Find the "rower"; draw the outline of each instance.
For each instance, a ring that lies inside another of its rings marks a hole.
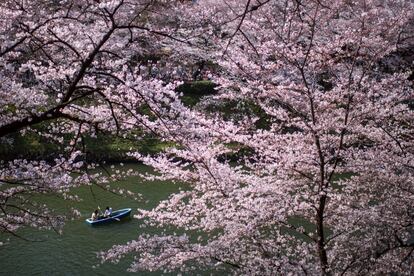
[[[104,213],[104,217],[110,217],[112,213],[112,208],[108,207],[107,206]]]

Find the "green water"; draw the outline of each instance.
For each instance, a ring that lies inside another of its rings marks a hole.
[[[118,264],[107,263],[94,267],[100,262],[95,253],[108,249],[115,244],[123,244],[138,237],[142,233],[160,233],[162,229],[140,228],[140,221],[133,218],[128,220],[97,227],[92,227],[85,223],[85,219],[89,217],[98,204],[102,209],[110,205],[114,210],[128,207],[132,208],[133,215],[137,208],[151,209],[161,200],[166,198],[172,193],[179,190],[179,186],[175,184],[156,181],[152,182],[145,182],[136,176],[112,184],[143,194],[143,200],[136,201],[132,199],[118,196],[94,186],[91,193],[89,188],[79,188],[76,192],[84,201],[75,203],[61,200],[50,196],[45,200],[59,210],[68,211],[71,205],[75,207],[81,212],[81,218],[67,222],[63,230],[63,234],[59,235],[51,231],[36,231],[28,229],[18,232],[23,236],[42,241],[38,242],[29,242],[0,234],[0,239],[4,244],[0,248],[0,275],[132,275],[126,271],[133,257],[124,259]],[[142,165],[129,165],[122,168],[132,168],[141,172],[148,172],[148,168]],[[139,275],[160,275],[162,272],[150,273],[144,273],[140,272]]]

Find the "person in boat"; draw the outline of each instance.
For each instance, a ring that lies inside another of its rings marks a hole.
[[[94,221],[99,219],[99,212],[97,208],[92,214],[91,219]]]
[[[112,208],[108,207],[107,206],[104,213],[104,217],[110,217],[112,214]]]

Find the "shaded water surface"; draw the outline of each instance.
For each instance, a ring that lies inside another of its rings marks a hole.
[[[49,196],[46,201],[60,211],[69,211],[71,205],[75,207],[81,212],[81,218],[67,222],[63,230],[63,234],[59,235],[51,231],[44,231],[40,232],[28,229],[18,232],[23,236],[42,241],[38,242],[29,242],[0,234],[0,241],[4,243],[0,248],[0,275],[133,275],[126,271],[132,258],[123,259],[118,265],[107,263],[94,267],[99,261],[96,256],[97,252],[108,249],[115,244],[123,244],[138,237],[142,233],[160,233],[160,229],[139,228],[140,221],[134,218],[101,226],[92,227],[85,223],[85,219],[89,217],[94,209],[98,206],[103,210],[106,206],[110,206],[115,210],[128,207],[132,208],[132,216],[138,208],[150,209],[155,206],[160,200],[165,199],[172,193],[179,190],[178,186],[172,183],[154,182],[144,182],[137,177],[133,177],[113,184],[143,194],[143,200],[136,201],[132,199],[118,196],[93,186],[92,193],[89,188],[83,187],[76,190],[77,194],[82,198],[82,202],[74,203],[57,199]],[[132,168],[141,172],[150,171],[147,167],[140,165],[126,165],[120,169]],[[139,275],[161,275],[157,273],[139,273]]]

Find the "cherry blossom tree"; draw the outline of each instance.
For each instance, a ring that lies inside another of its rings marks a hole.
[[[160,269],[189,271],[202,268],[222,270],[251,275],[298,274],[325,274],[412,273],[413,169],[413,116],[411,108],[413,93],[407,68],[384,69],[399,52],[411,46],[407,25],[413,17],[411,1],[347,1],[292,0],[198,1],[108,0],[92,1],[65,0],[7,1],[0,3],[0,117],[0,136],[2,145],[14,143],[12,134],[36,133],[62,146],[61,155],[52,161],[17,159],[0,163],[0,229],[13,234],[23,225],[58,229],[63,220],[41,203],[32,200],[32,194],[53,193],[68,199],[76,199],[69,190],[79,185],[102,184],[122,176],[93,174],[89,171],[95,165],[86,163],[84,137],[101,133],[139,137],[148,131],[175,145],[155,158],[132,152],[132,156],[152,166],[162,174],[147,179],[159,178],[189,183],[192,189],[175,194],[150,211],[141,210],[139,217],[148,225],[177,228],[184,235],[141,236],[126,245],[116,246],[101,255],[104,260],[117,261],[126,254],[136,252],[137,256],[131,267],[131,271]],[[182,79],[178,69],[189,59],[210,60],[220,66],[213,79],[220,85],[219,94],[191,109],[181,103],[174,81]],[[213,111],[229,103],[236,104],[235,110],[247,111],[233,114],[228,118]],[[155,51],[163,53],[165,62],[156,64],[147,57]],[[238,162],[229,162],[229,155],[238,155]]]
[[[408,68],[399,67],[387,72],[384,67],[396,53],[413,45],[406,25],[413,21],[413,6],[411,1],[366,1],[274,0],[219,1],[205,0],[189,6],[181,24],[197,28],[198,46],[222,67],[213,79],[220,85],[218,94],[191,110],[185,108],[174,95],[165,107],[155,106],[160,119],[153,123],[153,130],[177,145],[156,157],[130,153],[154,168],[162,175],[147,176],[149,180],[158,178],[190,183],[191,189],[174,194],[150,211],[141,210],[139,217],[145,225],[175,228],[177,235],[143,235],[125,245],[117,245],[101,255],[103,261],[117,262],[128,253],[135,255],[130,271],[151,270],[182,271],[186,273],[203,268],[246,275],[311,274],[329,275],[382,274],[395,273],[408,275],[413,273],[414,249],[412,230],[414,212],[413,111],[410,107],[414,96]],[[244,112],[226,120],[207,107],[224,105],[228,102],[236,103],[238,109],[248,105],[260,110],[261,116],[254,112]],[[238,162],[231,162],[225,157],[238,152]],[[258,124],[264,118],[266,123]]]
[[[61,152],[50,160],[28,160],[24,159],[4,160],[0,162],[0,231],[16,234],[17,228],[27,225],[39,228],[52,228],[57,230],[63,221],[63,216],[55,214],[40,202],[32,201],[32,194],[52,193],[67,199],[77,199],[70,192],[70,188],[94,183],[102,187],[110,180],[118,179],[126,174],[101,175],[89,172],[97,165],[85,163],[87,151],[84,141],[84,137],[95,137],[99,134],[139,138],[152,130],[150,102],[167,102],[175,87],[178,76],[169,70],[168,62],[176,62],[175,43],[188,44],[183,38],[187,34],[181,33],[173,26],[176,1],[159,1],[143,0],[129,1],[117,0],[105,1],[51,0],[23,1],[6,0],[0,3],[0,141],[2,146],[13,145],[15,135],[36,134],[60,146]],[[150,58],[154,53],[165,56],[162,63]]]

